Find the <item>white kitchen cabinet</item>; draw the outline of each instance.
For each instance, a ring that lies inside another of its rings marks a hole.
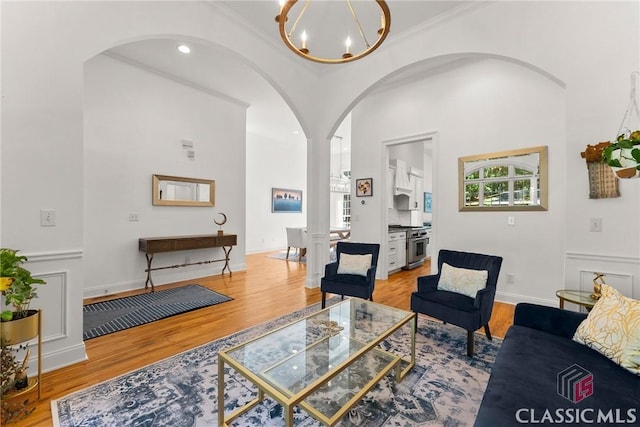
[[[388,265],[388,274],[399,270],[406,265],[406,231],[398,231],[396,232],[389,232],[388,237],[388,255],[387,259]]]

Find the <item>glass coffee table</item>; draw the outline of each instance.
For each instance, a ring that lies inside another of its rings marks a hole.
[[[312,314],[302,319],[219,353],[218,358],[218,424],[224,427],[262,401],[266,395],[281,404],[284,410],[285,426],[293,426],[293,408],[298,406],[325,425],[333,425],[389,372],[395,368],[396,381],[401,381],[415,365],[415,313],[405,311],[357,298],[350,298]],[[224,412],[225,380],[225,365],[228,365],[257,387],[257,398],[226,416]],[[407,354],[397,354],[383,349],[379,344],[395,333],[394,339],[408,339]]]

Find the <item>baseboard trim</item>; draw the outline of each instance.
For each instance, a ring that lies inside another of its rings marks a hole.
[[[88,360],[88,357],[86,353],[86,348],[83,341],[82,343],[59,351],[50,351],[43,355],[43,372],[50,372],[70,365]]]
[[[557,307],[558,305],[558,300],[556,299],[549,300],[549,299],[540,298],[517,294],[501,292],[496,292],[495,300],[500,302],[507,303],[514,305],[523,302],[546,306]]]

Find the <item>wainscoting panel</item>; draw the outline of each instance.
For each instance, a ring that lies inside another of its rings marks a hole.
[[[616,256],[592,253],[588,253],[566,252],[566,259],[565,282],[565,289],[579,289],[587,291],[593,290],[593,280],[595,276],[594,272],[603,273],[605,282],[619,291],[624,295],[636,299],[640,299],[640,257]]]
[[[48,283],[39,285],[36,290],[38,297],[32,301],[31,307],[42,309],[43,331],[43,371],[46,372],[60,367],[69,365],[86,359],[84,344],[82,340],[82,302],[83,272],[83,250],[64,250],[38,253],[23,253],[29,258],[25,267],[31,271],[34,277],[41,278]]]
[[[43,344],[53,341],[66,338],[68,336],[67,325],[65,320],[67,311],[66,302],[68,271],[55,272],[42,274],[38,274],[37,278],[47,281],[45,285],[38,285],[37,290],[38,297],[32,301],[31,308],[43,310],[43,336],[42,338]],[[56,307],[60,309],[52,310],[51,307]]]

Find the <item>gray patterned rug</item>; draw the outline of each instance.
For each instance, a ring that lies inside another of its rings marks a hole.
[[[201,308],[232,300],[231,298],[196,284],[184,286],[106,301],[84,305],[83,310],[83,340],[86,340],[126,329]]]
[[[218,426],[217,399],[217,352],[305,316],[319,309],[319,303],[304,309],[190,350],[119,377],[74,393],[51,402],[54,425],[62,427],[99,426]],[[416,339],[416,367],[398,384],[393,376],[386,376],[339,422],[338,426],[391,426],[395,427],[432,426],[472,426],[488,380],[491,367],[501,343],[499,338],[489,342],[484,335],[475,334],[476,355],[472,358],[466,357],[466,334],[464,330],[420,317]],[[233,423],[234,426],[284,426],[281,406],[268,398]],[[255,388],[231,369],[226,375],[227,391],[225,412],[229,412],[255,398]],[[295,408],[294,426],[320,426],[321,424],[302,410]],[[406,351],[409,342],[406,337],[394,336],[382,345],[387,349]],[[339,301],[338,296],[328,300],[329,304]]]

